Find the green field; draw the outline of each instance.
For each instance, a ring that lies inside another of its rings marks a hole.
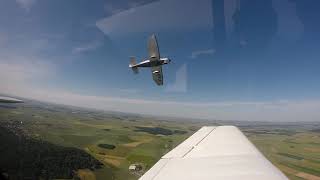
[[[266,134],[262,134],[250,133],[250,130],[246,132],[249,138],[267,158],[287,175],[291,179],[320,179],[320,132],[314,132],[303,129],[297,128],[295,129],[291,129],[289,134],[285,134],[278,130],[270,130],[270,132],[280,132],[282,133]]]
[[[186,120],[172,120],[134,115],[129,114],[105,112],[53,105],[34,102],[17,105],[17,108],[0,107],[0,120],[2,125],[15,123],[16,128],[21,129],[22,133],[31,138],[37,140],[45,141],[57,145],[65,147],[73,147],[82,150],[101,162],[105,165],[99,169],[78,169],[74,175],[82,179],[137,179],[166,153],[184,140],[197,130],[204,125],[211,125],[224,124],[224,122],[205,122]],[[248,126],[238,122],[237,124],[245,133],[249,138],[268,159],[278,167],[291,179],[311,179],[320,177],[320,133],[314,130],[315,125],[292,125],[288,126],[281,124],[281,126],[275,125],[265,125],[261,124]],[[129,165],[136,163],[142,165],[142,171],[134,173],[128,171]]]

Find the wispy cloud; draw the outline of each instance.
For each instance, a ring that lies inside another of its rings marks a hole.
[[[227,120],[281,121],[320,121],[320,115],[319,110],[320,104],[320,100],[285,100],[263,101],[233,101],[211,102],[186,102],[162,100],[154,100],[131,98],[125,98],[117,96],[104,96],[86,95],[68,90],[63,88],[57,88],[53,89],[38,85],[37,82],[42,79],[49,81],[55,75],[56,71],[53,65],[35,57],[5,56],[0,56],[0,93],[8,94],[50,102],[62,104],[106,110],[118,111],[156,115],[161,115],[181,117],[210,119]],[[172,90],[184,90],[184,85],[173,85]],[[184,74],[186,70],[185,65],[180,68],[177,77]]]
[[[185,64],[183,64],[178,70],[176,73],[176,78],[174,83],[168,85],[165,90],[168,92],[187,92],[187,65]]]
[[[288,101],[284,103],[280,101],[260,102],[220,102],[212,103],[190,102],[183,102],[154,100],[132,99],[116,97],[84,95],[64,90],[56,90],[34,89],[27,94],[33,98],[50,102],[98,109],[103,110],[117,111],[164,116],[170,116],[186,118],[225,120],[265,121],[315,121],[319,121],[320,115],[318,108],[320,105],[320,101]]]
[[[193,59],[200,57],[198,56],[207,55],[213,55],[215,53],[215,49],[207,49],[205,50],[201,50],[193,51],[190,57]]]
[[[79,53],[83,53],[94,50],[98,48],[102,45],[102,42],[98,41],[93,41],[95,42],[91,42],[86,44],[82,44],[82,45],[78,47],[74,47],[72,50],[72,53],[76,54]]]
[[[104,96],[86,95],[68,90],[63,88],[57,88],[53,89],[37,85],[39,78],[50,80],[54,69],[51,64],[43,63],[36,59],[27,62],[17,56],[14,62],[0,58],[0,93],[3,93],[50,102],[62,104],[106,110],[127,112],[154,115],[160,115],[190,118],[205,119],[263,121],[320,121],[320,115],[319,110],[320,104],[320,100],[298,100],[300,101],[288,100],[260,101],[233,101],[211,102],[184,102],[164,100],[154,100],[131,98],[126,98],[115,96]]]
[[[35,4],[36,0],[16,0],[16,1],[20,6],[21,7],[27,11],[27,12],[31,10],[32,6]]]
[[[37,84],[37,81],[54,75],[55,69],[54,65],[39,58],[32,56],[27,56],[29,57],[24,56],[10,55],[3,55],[3,53],[0,57],[0,83],[1,81],[0,91],[1,93],[12,94],[17,94],[15,95],[23,94],[26,89],[31,91],[33,90],[26,87]]]
[[[136,89],[117,89],[120,93],[129,94],[136,94],[140,92],[140,90]]]

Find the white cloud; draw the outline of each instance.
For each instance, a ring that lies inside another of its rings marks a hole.
[[[30,56],[29,57],[23,56],[11,55],[2,53],[0,57],[0,83],[1,81],[0,89],[0,93],[13,94],[19,95],[19,94],[23,93],[26,88],[37,83],[39,80],[47,78],[54,75],[55,68],[54,65],[39,58],[34,57]]]
[[[303,100],[299,101],[287,100],[264,101],[250,102],[243,101],[207,102],[182,102],[176,101],[154,100],[105,96],[86,95],[59,88],[54,89],[43,86],[38,86],[35,82],[41,79],[47,79],[49,82],[54,70],[50,64],[44,63],[38,60],[26,61],[23,60],[5,61],[0,57],[0,93],[3,93],[50,102],[62,104],[106,110],[156,115],[195,118],[226,120],[271,121],[320,121],[320,115],[319,110],[320,104],[320,100]]]
[[[176,73],[176,78],[174,83],[172,84],[168,84],[168,85],[165,90],[168,92],[187,92],[187,65],[185,64],[183,64],[178,70]]]
[[[317,111],[320,106],[320,101],[289,101],[284,103],[280,101],[260,102],[222,102],[212,103],[190,102],[163,101],[136,99],[131,99],[115,97],[101,96],[96,96],[84,95],[62,90],[55,90],[33,89],[27,94],[33,97],[31,98],[62,104],[92,108],[103,110],[117,111],[164,116],[170,116],[186,118],[225,120],[263,121],[298,121],[320,121],[320,113]]]
[[[213,102],[184,102],[164,100],[152,100],[132,98],[125,98],[119,97],[86,95],[60,88],[49,88],[44,85],[37,84],[37,82],[43,80],[50,81],[56,72],[54,65],[35,57],[24,57],[11,55],[6,56],[2,54],[0,57],[0,93],[35,99],[50,102],[98,109],[155,115],[160,115],[192,118],[196,118],[226,120],[271,121],[320,121],[320,114],[319,110],[320,104],[320,100],[298,100],[300,101],[288,100],[260,101],[235,101]],[[180,73],[184,74],[186,67],[182,66]],[[177,85],[176,89],[181,88]]]
[[[205,50],[201,50],[193,51],[190,57],[194,59],[197,58],[202,55],[211,55],[215,53],[215,50],[213,49],[207,49]]]
[[[16,0],[16,1],[21,7],[27,11],[27,12],[31,10],[32,7],[36,1],[37,0]]]

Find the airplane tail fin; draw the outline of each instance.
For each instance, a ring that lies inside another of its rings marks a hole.
[[[138,67],[134,66],[136,65],[136,61],[135,57],[130,57],[130,62],[129,67],[132,68],[133,71],[136,75],[139,71],[138,70]]]

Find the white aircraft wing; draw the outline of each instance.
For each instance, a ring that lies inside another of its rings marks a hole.
[[[171,151],[165,155],[148,171],[139,180],[213,180],[287,180],[289,179],[264,157],[256,148],[243,134],[239,129],[233,126],[220,126],[216,127],[203,127],[190,137]]]
[[[4,97],[0,96],[0,103],[21,103],[24,101],[17,99],[8,97]]]
[[[156,37],[157,36],[153,35],[149,38],[148,45],[148,49],[149,57],[150,61],[155,61],[160,60],[160,55],[158,46]]]
[[[160,66],[154,66],[156,67],[151,67],[151,68],[153,79],[156,83],[156,84],[160,86],[161,85],[163,85],[163,78],[162,67]]]

